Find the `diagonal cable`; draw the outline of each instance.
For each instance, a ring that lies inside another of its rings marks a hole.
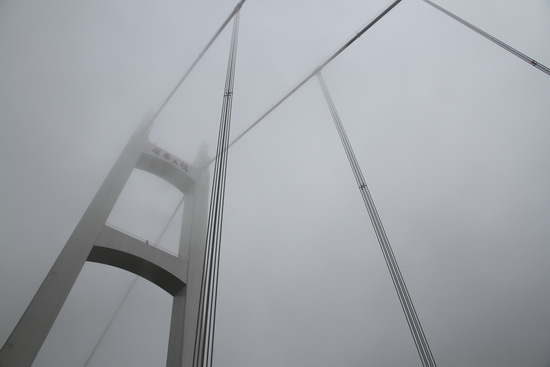
[[[385,260],[410,330],[419,356],[424,367],[435,367],[436,364],[432,354],[409,293],[389,241],[360,167],[337,111],[320,71],[317,75],[322,90],[352,170],[368,213],[383,254]]]
[[[367,31],[379,21],[397,5],[403,0],[397,0],[393,2],[371,21],[357,32],[336,51],[330,55],[327,59],[318,66],[303,79],[285,95],[281,98],[270,108],[258,118],[236,137],[231,142],[228,147],[229,148],[242,138],[262,121],[266,117],[278,107],[327,65],[331,62],[346,49],[351,45]],[[217,157],[215,157],[207,164],[212,164]]]
[[[429,0],[421,0],[438,10],[467,27],[511,53],[526,62],[545,73],[550,75],[550,68],[542,64],[512,47],[500,40],[463,19],[442,7],[436,4]]]
[[[224,29],[231,20],[239,11],[246,0],[241,0],[235,7],[219,28],[188,69],[173,88],[167,97],[160,106],[152,117],[149,123],[147,128],[151,128],[153,124],[162,111],[175,94],[179,88],[185,80],[202,58]]]

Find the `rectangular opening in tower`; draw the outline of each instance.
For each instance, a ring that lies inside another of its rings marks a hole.
[[[175,255],[179,253],[182,215],[184,206],[183,194],[172,185],[152,174],[136,169],[132,173],[128,180],[107,221],[107,225],[126,233],[142,241]]]

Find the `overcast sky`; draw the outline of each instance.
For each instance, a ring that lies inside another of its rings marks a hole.
[[[438,365],[449,367],[550,366],[550,154],[550,78],[419,0],[405,0],[324,70],[324,76],[357,155]],[[5,0],[0,2],[0,291],[0,343],[4,343],[125,144],[143,117],[158,107],[237,1],[131,1]],[[256,367],[421,366],[367,214],[316,79],[312,80],[230,150],[214,364],[221,367]],[[387,5],[390,1],[248,0],[242,9],[235,87],[232,135],[239,133]],[[83,367],[135,276],[121,270],[93,263],[86,264],[34,365],[38,367]],[[229,26],[160,116],[149,140],[191,162],[202,142],[215,149],[230,35]],[[144,367],[165,365],[171,297],[147,281],[139,279],[87,366]],[[550,2],[546,0],[437,0],[439,4],[546,65],[550,66]],[[180,199],[178,191],[154,176],[135,171],[108,222],[155,243]],[[159,245],[176,252],[180,213]]]

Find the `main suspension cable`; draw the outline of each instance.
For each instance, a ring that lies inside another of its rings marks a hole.
[[[225,28],[231,20],[239,11],[243,5],[246,0],[241,0],[235,7],[219,28],[188,69],[173,88],[167,97],[152,117],[148,125],[148,128],[152,128],[151,127],[159,115],[165,107],[175,94],[179,88],[202,58],[208,50]]]
[[[424,367],[435,367],[436,364],[430,348],[412,301],[389,241],[362,172],[335,106],[320,71],[317,76],[319,82],[332,117],[360,191],[380,246],[392,280],[414,341],[419,356]]]
[[[449,11],[442,7],[436,4],[429,0],[421,0],[462,24],[496,44],[531,65],[540,70],[550,76],[550,68],[544,65],[519,51],[484,31]]]
[[[236,137],[231,142],[228,146],[229,148],[242,138],[256,126],[266,117],[278,107],[287,99],[292,95],[327,65],[331,62],[347,48],[352,44],[394,8],[394,7],[403,0],[397,0],[392,3],[371,21],[360,30],[353,35],[347,42],[331,55],[322,63],[318,66],[303,79],[285,95],[263,114],[258,118]],[[216,157],[208,163],[209,164],[213,163]]]
[[[193,367],[212,367],[216,316],[217,298],[221,242],[226,179],[230,128],[236,59],[239,22],[239,12],[234,16],[234,22],[225,84],[216,155],[207,227],[207,231],[199,308],[198,320],[196,329],[193,362]]]

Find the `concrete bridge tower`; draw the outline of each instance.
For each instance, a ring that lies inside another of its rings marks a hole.
[[[151,281],[173,296],[173,301],[167,363],[167,367],[189,367],[192,363],[199,304],[201,277],[204,259],[204,251],[208,210],[208,191],[209,181],[208,166],[209,158],[205,151],[200,152],[193,163],[188,163],[148,141],[148,137],[151,127],[151,121],[144,121],[130,139],[87,209],[23,315],[0,351],[0,367],[30,367],[37,355],[83,266],[86,260],[118,267],[136,274]],[[172,255],[107,225],[106,222],[133,169],[140,169],[151,173],[167,181],[183,193],[185,202],[178,256]]]

